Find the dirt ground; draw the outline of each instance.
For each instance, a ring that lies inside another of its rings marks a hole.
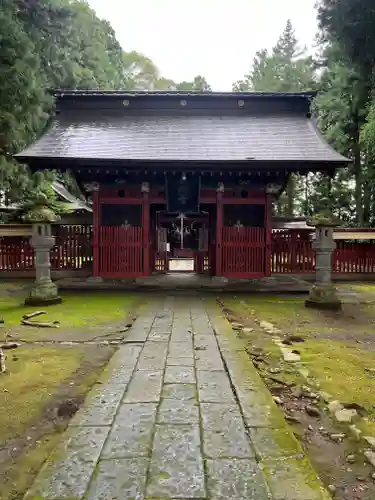
[[[70,419],[83,403],[86,394],[97,380],[125,334],[127,327],[134,319],[139,302],[135,295],[123,293],[63,294],[63,304],[45,308],[46,314],[34,319],[44,322],[59,321],[59,328],[45,328],[25,326],[20,324],[23,315],[38,309],[23,306],[23,300],[26,294],[28,285],[21,282],[0,282],[0,319],[0,343],[6,342],[21,344],[16,349],[6,350],[6,373],[0,375],[0,500],[16,500],[20,499],[54,446],[60,434],[66,427]]]
[[[65,429],[70,419],[82,404],[86,394],[95,382],[114,351],[113,347],[84,346],[79,348],[61,347],[52,349],[44,347],[33,348],[27,347],[17,350],[17,361],[11,358],[7,360],[8,373],[0,377],[0,420],[1,434],[0,469],[0,500],[14,500],[23,498],[23,494],[53,448],[59,436]],[[22,366],[19,372],[15,365],[22,365],[24,361],[30,370],[30,364],[25,361],[30,355],[30,351],[35,360],[34,369],[36,364],[43,365],[40,375],[44,380],[29,379],[25,377],[31,370],[26,371]],[[74,366],[74,371],[64,378],[69,370],[60,365],[60,377],[51,368],[51,361],[59,360],[62,364],[67,356],[77,359],[77,350],[79,355],[79,363],[69,363],[70,367]],[[26,379],[24,382],[15,384],[10,380],[14,377]],[[51,376],[50,383],[45,382]],[[34,398],[33,392],[39,396]]]
[[[356,422],[357,427],[366,435],[375,436],[375,285],[356,285],[344,288],[354,294],[350,300],[356,302],[344,304],[343,311],[338,313],[320,312],[304,308],[305,297],[257,296],[242,296],[223,297],[218,300],[229,321],[241,323],[246,329],[233,332],[246,340],[248,353],[272,393],[284,411],[286,417],[327,487],[332,491],[333,497],[342,500],[373,500],[375,496],[375,470],[367,463],[362,453],[366,445],[349,431],[349,424],[339,424],[332,419],[327,409],[327,401],[321,395],[327,393],[327,398],[336,399],[349,406],[355,405],[361,415]],[[300,354],[304,373],[299,372],[301,364],[285,363],[278,348],[272,340],[274,335],[269,334],[259,326],[261,321],[269,322],[282,331],[281,338],[295,337],[300,342],[291,342],[289,347]],[[305,410],[310,404],[319,408],[319,416],[310,416]]]

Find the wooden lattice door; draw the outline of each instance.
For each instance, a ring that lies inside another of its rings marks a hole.
[[[258,278],[266,275],[266,229],[254,227],[224,227],[222,241],[222,264],[223,276],[237,278]]]
[[[99,272],[102,277],[118,278],[137,277],[142,276],[143,272],[143,236],[142,227],[101,226],[99,232]]]

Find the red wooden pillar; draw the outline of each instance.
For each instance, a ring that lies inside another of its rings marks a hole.
[[[99,277],[100,273],[99,259],[100,259],[99,245],[100,241],[100,211],[99,190],[99,186],[92,186],[93,208],[93,277]]]
[[[143,274],[147,277],[150,273],[150,247],[151,247],[149,239],[150,229],[150,213],[149,192],[150,190],[148,182],[143,182],[141,188],[143,197],[142,204],[142,217],[143,239]]]
[[[223,227],[223,207],[224,187],[224,183],[219,183],[217,187],[216,196],[216,207],[217,211],[216,224],[216,276],[221,277],[222,275],[222,249]]]
[[[272,199],[271,195],[267,194],[266,193],[265,214],[265,244],[266,242],[265,251],[265,260],[266,258],[265,273],[266,277],[271,276],[271,259],[273,258],[272,251]]]

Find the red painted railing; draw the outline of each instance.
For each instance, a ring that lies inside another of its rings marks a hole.
[[[264,228],[223,228],[223,271],[227,277],[252,277],[264,275],[266,251],[265,247]],[[119,276],[139,276],[143,273],[142,252],[142,228],[101,228],[100,260],[101,274],[114,277]],[[274,230],[272,234],[271,247],[271,274],[312,274],[315,270],[315,252],[312,247],[312,232],[308,230]],[[92,268],[93,258],[92,241],[93,229],[91,225],[73,225],[69,226],[53,226],[57,242],[51,251],[51,266],[53,270],[83,270]],[[375,240],[362,242],[339,240],[332,259],[333,272],[339,274],[356,274],[375,273]],[[34,270],[35,263],[33,250],[29,242],[30,237],[16,236],[0,236],[0,272]],[[215,269],[213,258],[215,248],[211,247],[210,255],[204,254],[204,260],[197,265],[199,272],[206,272],[210,269]],[[152,266],[160,272],[166,272],[165,260],[159,266]]]
[[[271,272],[274,274],[306,274],[315,272],[315,252],[312,246],[312,238],[313,232],[309,230],[275,230],[272,234],[271,257]],[[332,256],[332,272],[340,274],[356,274],[375,273],[375,240],[363,242],[340,240],[336,242],[337,247]]]
[[[271,273],[278,274],[303,274],[315,272],[315,252],[312,247],[311,242],[311,231],[291,230],[286,231],[280,230],[276,230],[272,232],[271,247]]]
[[[337,247],[333,254],[332,265],[333,272],[345,274],[350,273],[375,273],[375,241],[361,243],[338,241],[336,241]]]
[[[50,254],[51,258],[51,268],[54,270],[74,270],[89,269],[92,265],[93,258],[92,245],[92,236],[93,230],[91,225],[72,225],[68,226],[54,226],[54,234],[56,238],[56,244],[51,250]],[[32,270],[35,266],[35,262],[34,251],[30,243],[30,237],[20,236],[5,236],[0,238],[0,271],[17,271]]]
[[[29,242],[30,237],[14,236],[0,237],[0,271],[20,271],[33,269],[35,265],[34,252]]]

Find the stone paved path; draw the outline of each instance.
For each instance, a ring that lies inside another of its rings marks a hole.
[[[213,302],[196,298],[167,296],[163,301],[155,299],[136,321],[126,340],[112,359],[101,380],[91,392],[84,407],[77,413],[58,447],[50,457],[26,495],[25,499],[141,500],[145,499],[276,500],[315,500],[329,498],[324,491],[243,349],[243,345],[220,316]]]

